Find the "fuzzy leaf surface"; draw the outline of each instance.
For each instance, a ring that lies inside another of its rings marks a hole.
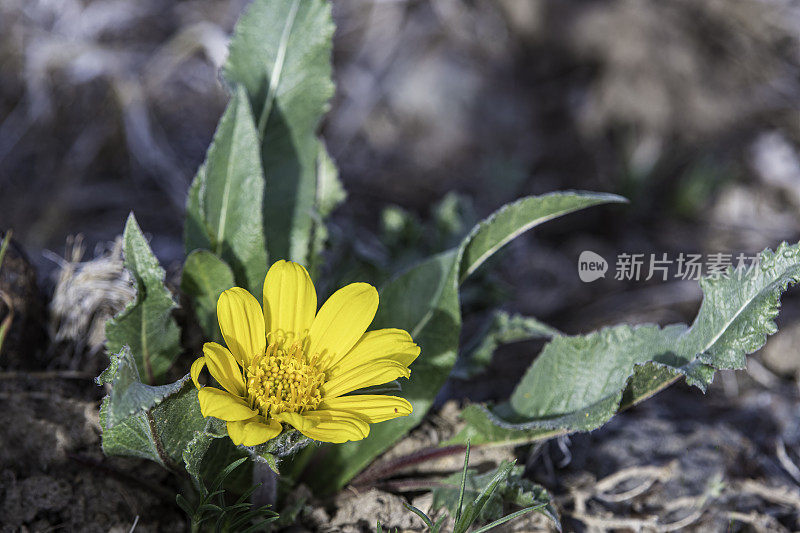
[[[193,386],[185,384],[188,380],[184,378],[184,385],[178,392],[166,398],[149,411],[139,411],[110,427],[107,424],[107,412],[109,400],[104,401],[101,411],[102,443],[103,450],[106,455],[129,456],[149,459],[172,469],[181,464],[183,451],[198,431],[204,427],[205,421],[200,413],[196,390]]]
[[[106,324],[107,348],[110,353],[119,353],[125,345],[129,347],[139,372],[151,385],[159,382],[180,352],[180,331],[171,313],[176,305],[170,292],[164,285],[165,274],[151,250],[132,213],[126,223],[123,239],[124,264],[135,282],[138,296],[126,308]]]
[[[196,431],[194,437],[188,442],[186,447],[182,453],[182,458],[185,468],[191,479],[193,484],[200,494],[204,495],[208,492],[202,477],[201,466],[205,457],[206,457],[212,444],[216,438],[224,438],[221,436],[215,435],[207,431],[208,425],[204,430]]]
[[[142,383],[134,360],[127,346],[115,355],[111,355],[113,362],[109,369],[114,373],[110,375],[106,373],[101,375],[101,379],[111,384],[111,390],[106,408],[106,427],[111,427],[124,420],[137,412],[148,411],[168,397],[178,392],[183,387],[189,375],[173,383],[159,386],[151,386]]]
[[[149,459],[169,468],[174,468],[181,463],[183,453],[198,431],[205,429],[206,423],[200,412],[196,389],[192,386],[188,375],[173,383],[155,387],[141,383],[137,369],[126,347],[118,354],[113,355],[110,366],[97,380],[98,384],[111,384],[111,393],[103,399],[100,412],[103,451],[108,455],[128,456]]]

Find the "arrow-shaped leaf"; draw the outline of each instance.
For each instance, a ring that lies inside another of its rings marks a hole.
[[[151,384],[158,382],[180,352],[180,334],[179,329],[172,315],[172,311],[176,306],[171,294],[164,284],[164,271],[153,254],[132,213],[126,223],[123,239],[124,264],[136,283],[137,297],[124,310],[106,324],[107,348],[110,353],[119,353],[125,345],[129,347],[139,372]]]

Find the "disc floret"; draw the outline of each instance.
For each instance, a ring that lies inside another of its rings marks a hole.
[[[246,370],[246,388],[251,407],[257,410],[265,417],[284,412],[300,413],[315,409],[322,400],[321,388],[325,381],[326,376],[316,365],[315,357],[310,360],[306,352],[307,342],[279,338],[271,341],[264,354],[253,358],[250,365]]]

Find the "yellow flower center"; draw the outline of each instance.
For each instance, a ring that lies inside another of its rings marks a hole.
[[[255,357],[246,371],[247,396],[252,407],[260,411],[263,416],[285,412],[301,412],[315,409],[321,400],[321,387],[325,380],[325,374],[316,367],[314,358],[309,362],[304,347],[305,342],[297,341],[291,344],[285,339],[279,338],[272,341],[263,355]]]

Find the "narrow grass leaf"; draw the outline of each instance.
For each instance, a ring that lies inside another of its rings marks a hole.
[[[430,518],[423,511],[412,505],[407,503],[403,502],[404,507],[405,507],[412,512],[421,518],[427,527],[433,529],[433,524]]]
[[[461,479],[458,501],[455,514],[455,521],[457,524],[461,516],[465,492],[466,488],[468,464],[469,463],[470,443],[468,440],[466,447],[465,457],[464,462]]]

